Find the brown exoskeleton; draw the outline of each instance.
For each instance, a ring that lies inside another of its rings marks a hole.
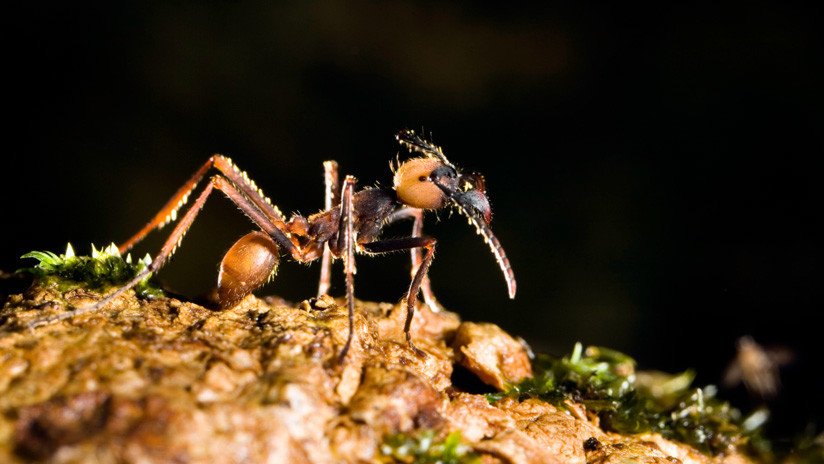
[[[143,272],[95,304],[33,321],[29,326],[38,326],[100,309],[162,266],[173,254],[214,188],[220,190],[244,212],[260,229],[243,236],[231,247],[222,259],[214,298],[219,309],[229,308],[266,282],[276,268],[281,253],[286,253],[299,263],[322,259],[319,296],[329,290],[331,258],[342,258],[344,265],[349,321],[349,335],[339,357],[343,361],[351,345],[353,334],[355,253],[378,254],[409,249],[412,254],[412,279],[406,299],[407,311],[404,330],[408,344],[420,355],[411,338],[410,329],[418,293],[422,291],[425,302],[433,309],[438,306],[428,282],[427,273],[434,256],[436,240],[422,235],[423,211],[452,207],[466,216],[489,246],[505,277],[511,299],[516,291],[515,277],[501,244],[490,229],[491,209],[486,195],[484,180],[480,174],[462,174],[445,156],[440,148],[410,130],[403,130],[396,137],[400,144],[420,155],[404,162],[395,170],[393,188],[373,187],[354,192],[356,180],[347,175],[341,188],[338,181],[337,164],[333,161],[324,162],[326,193],[325,210],[308,217],[293,215],[288,221],[247,175],[225,156],[213,154],[143,228],[119,247],[121,253],[126,252],[153,230],[176,220],[178,211],[183,207],[198,184],[213,167],[217,172],[181,218],[155,258]],[[405,217],[414,219],[412,235],[404,238],[380,240],[382,227]]]

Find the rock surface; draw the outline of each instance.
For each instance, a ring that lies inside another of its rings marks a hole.
[[[603,432],[581,407],[573,405],[568,413],[538,400],[503,399],[494,404],[453,382],[453,368],[458,362],[492,392],[531,374],[526,348],[495,325],[462,323],[453,312],[432,313],[422,305],[413,322],[413,339],[428,355],[419,358],[406,344],[402,333],[404,310],[398,305],[357,302],[354,344],[343,365],[336,360],[348,332],[345,304],[327,297],[292,305],[274,298],[247,297],[231,310],[218,312],[174,299],[141,300],[129,292],[98,313],[31,330],[23,327],[34,318],[93,303],[100,295],[80,289],[62,293],[52,288],[33,288],[22,294],[9,296],[0,317],[0,462],[203,463],[352,463],[393,462],[380,452],[386,435],[432,429],[439,438],[460,430],[463,441],[486,463],[748,463],[739,455],[712,458],[657,436],[624,436]]]

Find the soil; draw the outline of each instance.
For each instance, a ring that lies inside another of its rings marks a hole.
[[[0,322],[0,462],[202,463],[369,463],[394,462],[380,450],[387,436],[399,433],[414,435],[426,431],[441,439],[458,430],[464,445],[484,463],[749,463],[738,453],[713,458],[655,435],[625,436],[604,432],[581,405],[570,404],[567,412],[533,398],[522,402],[507,398],[490,405],[483,393],[497,391],[532,374],[527,346],[495,325],[461,321],[454,312],[433,312],[421,304],[412,326],[413,342],[427,354],[421,358],[407,345],[402,330],[405,313],[400,305],[357,301],[354,343],[344,362],[337,362],[348,333],[346,304],[328,297],[291,304],[279,299],[248,296],[232,309],[219,312],[172,298],[140,299],[129,291],[100,312],[33,329],[25,328],[33,319],[94,303],[101,295],[81,288],[62,293],[54,287],[34,286],[22,293],[7,295]]]

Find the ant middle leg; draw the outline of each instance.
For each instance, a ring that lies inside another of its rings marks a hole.
[[[355,247],[354,236],[354,219],[353,192],[356,181],[353,176],[346,176],[341,195],[341,219],[338,237],[337,249],[342,251],[344,263],[349,330],[346,342],[338,358],[339,364],[344,361],[353,341],[354,333],[354,275],[356,271],[354,256]]]
[[[414,345],[411,336],[411,326],[417,300],[417,295],[432,263],[433,258],[437,241],[433,238],[429,237],[408,237],[406,238],[384,240],[362,244],[361,245],[367,252],[380,254],[408,249],[424,249],[425,253],[420,264],[410,284],[406,299],[407,312],[404,327],[404,331],[407,342],[417,355],[422,357],[426,354]]]
[[[338,169],[338,164],[334,161],[327,161],[323,162],[324,170],[325,195],[324,210],[328,211],[340,204]],[[331,285],[331,270],[332,254],[328,243],[324,243],[323,250],[318,290],[317,297],[327,294]]]

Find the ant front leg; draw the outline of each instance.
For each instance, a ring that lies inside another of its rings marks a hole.
[[[327,161],[323,163],[324,168],[325,194],[324,210],[329,210],[336,206],[340,203],[339,189],[338,166],[337,162],[333,161]],[[318,297],[328,293],[331,283],[331,269],[332,255],[328,243],[324,243],[318,290]]]
[[[389,223],[408,218],[413,218],[413,223],[411,237],[421,237],[423,233],[423,218],[424,214],[423,209],[407,207],[394,212],[388,220]],[[432,312],[439,312],[444,309],[437,300],[431,287],[430,279],[427,272],[424,276],[420,286],[420,291],[426,304]],[[420,248],[416,247],[410,249],[411,261],[411,269],[410,278],[414,279],[424,260],[424,256]]]
[[[380,254],[408,249],[424,249],[425,253],[421,262],[410,284],[409,290],[406,296],[407,313],[404,328],[406,339],[409,345],[417,355],[422,357],[426,354],[414,345],[411,338],[411,325],[414,313],[418,293],[431,265],[433,259],[437,240],[430,237],[408,237],[405,238],[385,240],[363,244],[361,245],[367,252]]]

